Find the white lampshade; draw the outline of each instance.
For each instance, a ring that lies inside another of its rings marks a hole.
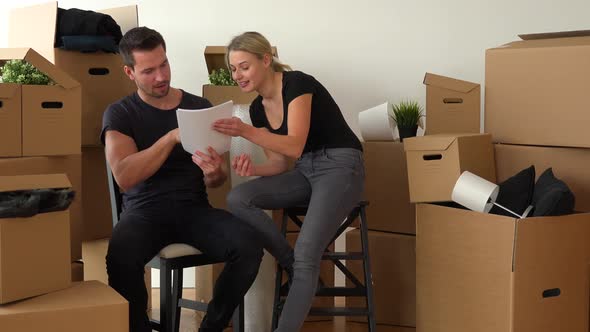
[[[385,102],[385,103],[363,111],[358,114],[358,120],[361,131],[361,135],[364,141],[394,141],[395,138],[394,133],[395,123],[389,115],[389,111],[391,110],[391,106],[389,102]]]
[[[494,204],[498,195],[499,189],[498,185],[484,179],[468,171],[464,171],[459,178],[456,183],[452,193],[452,200],[461,205],[474,211],[488,213]]]

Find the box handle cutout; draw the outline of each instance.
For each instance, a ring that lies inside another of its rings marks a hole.
[[[42,108],[47,109],[58,109],[63,108],[63,102],[42,102]]]
[[[542,294],[543,298],[557,297],[560,296],[561,292],[559,288],[556,288],[552,289],[548,289],[542,292],[544,293]]]
[[[0,108],[4,107],[3,106],[3,102],[1,100],[0,102]]]
[[[448,104],[461,104],[463,103],[463,99],[461,98],[444,98],[443,101],[443,103]]]
[[[434,154],[432,155],[424,155],[423,158],[426,161],[441,160],[442,158],[442,154]]]
[[[108,75],[110,72],[108,68],[90,68],[88,71],[89,75],[100,76]]]

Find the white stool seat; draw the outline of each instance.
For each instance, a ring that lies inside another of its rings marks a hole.
[[[202,252],[195,248],[189,245],[180,243],[176,243],[168,245],[164,248],[158,253],[161,258],[173,258],[185,256],[196,255],[202,254]]]

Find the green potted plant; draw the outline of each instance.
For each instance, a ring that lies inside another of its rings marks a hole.
[[[392,107],[392,111],[390,115],[396,123],[399,131],[400,141],[403,141],[404,138],[416,136],[417,130],[420,120],[424,115],[423,109],[421,105],[415,101],[409,100],[407,101],[402,101]]]
[[[8,60],[0,69],[2,74],[1,79],[3,83],[15,83],[27,85],[52,85],[54,84],[49,77],[27,62],[23,60]]]
[[[231,74],[228,70],[224,68],[220,68],[220,69],[213,70],[209,76],[209,81],[210,79],[211,84],[221,86],[235,86],[238,84],[232,79]]]

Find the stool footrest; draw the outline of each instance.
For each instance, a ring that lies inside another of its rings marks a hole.
[[[366,316],[370,313],[367,308],[359,307],[312,307],[309,312],[309,315],[316,316],[325,316],[323,315],[330,316]]]
[[[322,259],[325,260],[332,260],[336,259],[341,260],[363,260],[364,256],[362,252],[327,252],[322,255]]]

